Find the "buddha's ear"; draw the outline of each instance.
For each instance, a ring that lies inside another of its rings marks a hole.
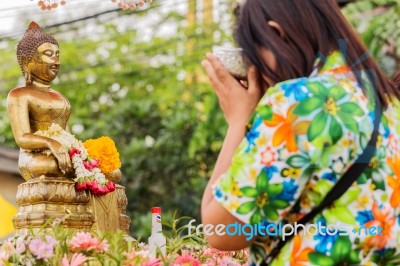
[[[286,38],[286,34],[285,32],[280,25],[280,24],[272,20],[269,20],[267,23],[272,29],[276,31],[279,36],[280,36],[282,40],[285,40]]]
[[[21,55],[21,66],[24,72],[28,71],[27,70],[27,68],[29,61],[27,57],[23,55],[22,57]]]

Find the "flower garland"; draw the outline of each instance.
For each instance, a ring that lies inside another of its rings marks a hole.
[[[92,153],[100,156],[101,158],[94,158],[90,156],[91,153],[85,148],[85,144],[75,138],[75,136],[64,130],[57,124],[53,124],[46,130],[40,130],[34,133],[37,135],[49,138],[59,142],[61,144],[68,149],[69,154],[75,173],[76,177],[74,180],[76,183],[76,188],[78,191],[85,190],[90,190],[95,195],[104,195],[115,190],[115,184],[106,178],[105,174],[110,173],[120,167],[119,155],[116,150],[114,142],[109,137],[103,137],[99,140],[91,140],[87,146],[89,147]],[[107,171],[103,172],[100,167],[101,162],[100,159],[104,162],[109,161],[114,162],[111,164],[104,163]],[[105,143],[99,151],[94,148],[99,141]],[[104,155],[100,155],[102,150],[108,150],[111,151]]]

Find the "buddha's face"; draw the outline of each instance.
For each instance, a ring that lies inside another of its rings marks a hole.
[[[59,69],[60,62],[59,57],[59,48],[57,45],[50,43],[44,43],[39,46],[35,53],[33,57],[29,62],[27,66],[28,70],[34,79],[40,82],[49,83],[55,79],[58,73]]]

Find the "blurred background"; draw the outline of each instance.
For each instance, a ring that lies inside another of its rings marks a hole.
[[[162,206],[165,220],[176,211],[178,216],[186,215],[199,220],[200,201],[221,145],[226,127],[215,96],[200,63],[206,52],[211,51],[213,45],[228,44],[233,45],[231,31],[234,19],[235,0],[159,0],[137,11],[123,11],[109,0],[67,0],[67,5],[48,11],[41,11],[36,1],[22,0],[2,0],[0,4],[0,220],[0,239],[12,233],[11,217],[16,214],[15,195],[17,185],[23,181],[17,170],[18,150],[13,138],[6,110],[6,96],[11,89],[24,83],[16,58],[16,46],[30,21],[34,20],[59,41],[61,56],[61,71],[51,87],[61,92],[69,99],[73,108],[70,120],[70,129],[77,138],[84,140],[107,135],[115,140],[122,161],[123,181],[129,201],[128,212],[132,219],[131,232],[133,237],[146,239],[150,234],[151,206]],[[359,33],[373,57],[377,60],[389,77],[400,67],[400,0],[338,0],[346,17]]]

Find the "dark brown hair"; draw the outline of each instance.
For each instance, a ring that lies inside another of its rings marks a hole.
[[[360,70],[368,70],[369,77],[377,89],[382,106],[387,106],[386,96],[400,98],[400,92],[390,83],[374,61],[367,53],[366,49],[355,32],[343,16],[335,0],[246,0],[245,4],[241,7],[236,26],[235,37],[239,46],[243,48],[246,59],[263,73],[276,83],[287,80],[311,75],[316,57],[318,53],[326,56],[334,50],[341,50],[344,54],[343,47],[339,47],[339,42],[346,42],[345,55],[347,63],[361,82],[358,74]],[[277,63],[277,69],[273,70],[268,67],[258,53],[259,47],[265,47],[275,55]],[[286,36],[282,39],[279,34],[266,23],[271,20],[277,22],[282,28]]]
[[[392,81],[394,85],[397,89],[398,90],[400,90],[400,71],[398,71],[394,76]]]

